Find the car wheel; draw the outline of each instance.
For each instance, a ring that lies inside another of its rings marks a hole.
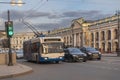
[[[59,61],[55,61],[55,63],[59,63]]]
[[[84,59],[83,58],[83,62],[86,62],[88,60]]]
[[[101,60],[101,57],[100,57],[96,60]]]
[[[70,62],[73,62],[73,59],[71,58],[70,57],[68,61]]]

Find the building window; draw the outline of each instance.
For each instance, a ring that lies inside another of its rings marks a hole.
[[[99,43],[96,43],[96,48],[99,49]]]
[[[67,35],[67,45],[69,45],[69,37]]]
[[[66,45],[66,38],[64,36],[64,42]]]
[[[72,43],[72,36],[70,36],[70,43]]]
[[[111,44],[112,43],[108,42],[108,50],[106,51],[111,52]]]
[[[102,52],[105,52],[105,43],[102,43]]]
[[[115,50],[117,53],[118,47],[118,42],[115,42]]]
[[[108,30],[108,40],[111,40],[111,32],[112,31]]]
[[[101,33],[101,40],[105,40],[105,32],[103,30]]]
[[[100,40],[99,39],[99,34],[100,33],[96,32],[96,41]]]
[[[91,41],[94,41],[94,35],[95,34],[91,33]]]
[[[118,30],[116,28],[114,31],[114,39],[118,39],[118,35],[117,37],[118,33],[117,34]]]

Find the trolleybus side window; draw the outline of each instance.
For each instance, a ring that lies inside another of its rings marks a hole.
[[[31,46],[32,50],[32,53],[38,53],[39,51],[40,43],[38,42],[34,43],[33,42]]]

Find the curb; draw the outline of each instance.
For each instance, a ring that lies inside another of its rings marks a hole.
[[[29,69],[22,72],[13,73],[9,74],[7,74],[0,76],[0,79],[9,78],[15,77],[23,75],[28,74],[34,71],[32,70],[34,69],[30,68]]]
[[[102,54],[102,57],[117,57],[117,54]]]
[[[31,71],[22,72],[24,73],[12,74],[8,75],[0,76],[0,79],[9,78],[20,76],[26,74],[33,72],[33,70],[29,70]]]

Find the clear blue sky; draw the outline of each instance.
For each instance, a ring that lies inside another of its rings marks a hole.
[[[71,20],[82,17],[86,18],[84,19],[94,20],[106,17],[106,16],[110,16],[115,14],[115,11],[119,9],[120,7],[120,0],[21,0],[26,3],[26,4],[21,7],[16,6],[12,6],[8,4],[0,4],[0,29],[4,29],[4,23],[7,19],[7,10],[10,10],[11,14],[11,20],[15,21],[14,22],[15,28],[15,32],[21,32],[25,30],[30,31],[30,29],[24,25],[21,21],[21,18],[25,18],[25,22],[26,21],[35,26],[36,29],[40,31],[45,31],[60,28],[66,27],[70,26]],[[0,2],[9,2],[12,0],[0,0]],[[17,1],[19,0],[15,0]]]

